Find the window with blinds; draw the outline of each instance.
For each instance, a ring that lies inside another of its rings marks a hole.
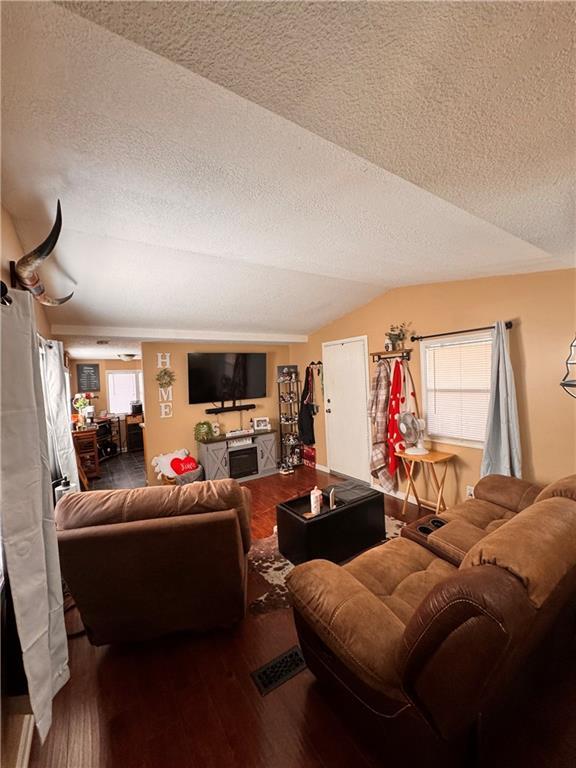
[[[426,340],[421,343],[424,406],[428,435],[432,438],[459,441],[478,444],[484,442],[490,394],[492,335],[484,333],[480,335],[465,335]]]
[[[141,400],[142,384],[142,372],[137,370],[131,371],[128,370],[124,371],[107,371],[108,400],[108,409],[109,413],[120,415],[130,413],[131,407],[131,401]]]

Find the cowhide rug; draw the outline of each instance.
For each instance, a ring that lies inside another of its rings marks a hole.
[[[260,576],[270,585],[270,589],[262,595],[250,603],[249,610],[253,613],[267,613],[274,610],[286,608],[290,606],[286,584],[286,577],[295,566],[278,551],[278,542],[276,532],[272,536],[254,541],[248,556],[249,568]],[[386,515],[386,526],[387,540],[397,537],[405,523],[390,516]]]

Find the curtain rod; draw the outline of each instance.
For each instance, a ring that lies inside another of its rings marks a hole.
[[[459,334],[476,332],[488,330],[492,330],[496,327],[492,325],[490,326],[447,332],[428,335],[415,335],[411,336],[411,341],[413,342],[427,339]],[[505,326],[509,331],[513,326],[513,321],[506,321]]]

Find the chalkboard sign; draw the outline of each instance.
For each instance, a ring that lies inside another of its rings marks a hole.
[[[77,383],[78,391],[83,393],[87,392],[100,391],[100,375],[99,364],[77,364]]]

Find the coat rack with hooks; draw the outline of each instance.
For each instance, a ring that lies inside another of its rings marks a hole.
[[[389,351],[384,351],[369,353],[371,354],[372,362],[379,362],[382,360],[398,359],[403,360],[410,361],[412,349],[406,349],[387,352]]]

